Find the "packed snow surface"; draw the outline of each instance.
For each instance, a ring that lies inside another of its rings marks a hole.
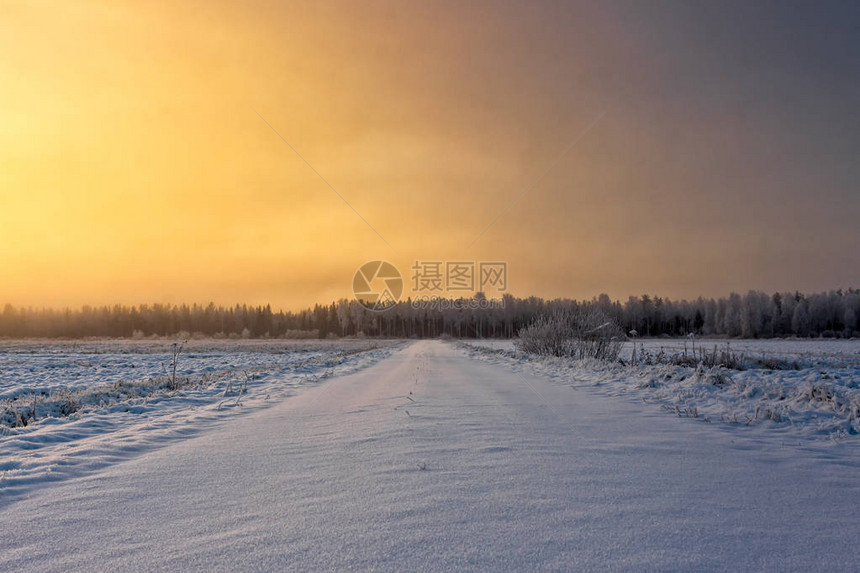
[[[340,341],[188,341],[176,361],[176,376],[172,373],[173,343],[162,341],[109,341],[45,343],[16,341],[0,343],[0,504],[38,484],[73,476],[195,434],[215,423],[273,404],[303,387],[334,375],[355,371],[387,356],[400,343],[389,341],[348,340]]]
[[[586,371],[559,371],[503,354],[435,341],[419,341],[402,348],[362,370],[312,385],[297,385],[295,395],[136,456],[72,478],[18,491],[15,500],[0,508],[0,570],[375,570],[380,571],[521,570],[855,570],[860,557],[856,503],[860,495],[860,453],[854,438],[836,441],[788,439],[781,426],[716,424],[668,414],[661,405],[641,401],[638,394],[613,395],[600,385],[578,383]]]

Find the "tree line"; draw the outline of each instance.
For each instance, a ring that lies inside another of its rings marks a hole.
[[[356,301],[343,299],[328,305],[318,305],[298,312],[274,310],[269,306],[237,306],[149,304],[134,306],[123,305],[58,309],[44,308],[17,308],[7,304],[0,316],[0,338],[78,338],[93,337],[142,338],[156,336],[235,338],[318,338],[351,336],[436,337],[443,335],[471,338],[512,337],[539,317],[561,310],[598,309],[628,332],[634,331],[639,336],[683,336],[689,334],[747,338],[796,337],[860,337],[860,289],[839,289],[814,294],[749,292],[745,295],[733,293],[727,297],[674,301],[668,298],[648,295],[632,296],[625,302],[614,301],[604,294],[590,300],[517,298],[506,294],[496,306],[469,304],[469,300],[457,299],[458,304],[416,305],[410,300],[402,301],[382,313],[369,311]]]

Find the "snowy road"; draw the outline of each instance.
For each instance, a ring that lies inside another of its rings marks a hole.
[[[0,510],[0,570],[465,570],[855,570],[860,560],[856,511],[860,495],[860,460],[848,450],[835,451],[752,441],[741,430],[670,417],[657,407],[533,378],[470,358],[450,344],[428,341],[414,343],[374,366],[353,375],[335,378],[272,407],[173,445],[109,467],[93,475],[46,486]]]

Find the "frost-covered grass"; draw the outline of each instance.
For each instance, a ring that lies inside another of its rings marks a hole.
[[[669,365],[695,367],[722,368],[733,370],[763,369],[776,370],[797,370],[802,368],[802,362],[796,358],[772,355],[765,352],[757,353],[749,353],[734,349],[728,342],[723,345],[716,344],[710,349],[701,344],[682,349],[661,347],[658,352],[647,348],[641,348],[637,345],[626,360],[620,362],[635,365]]]
[[[716,346],[718,350],[728,346],[732,352],[742,354],[749,358],[772,358],[798,362],[802,367],[843,365],[844,366],[860,366],[860,339],[844,340],[820,339],[765,339],[761,340],[696,338],[697,339],[643,339],[637,341],[637,346],[653,353],[663,352],[678,354],[683,353],[685,348],[691,353],[694,346],[709,352]],[[621,358],[629,358],[633,346],[628,344]]]
[[[718,352],[727,347],[732,353],[741,354],[752,360],[767,359],[777,359],[789,362],[798,362],[801,367],[842,365],[847,366],[860,365],[860,339],[841,340],[833,339],[763,339],[757,340],[700,338],[692,339],[683,339],[646,338],[636,340],[637,352],[643,350],[655,356],[662,351],[666,354],[682,355],[686,347],[687,354],[692,354],[693,350],[711,353],[716,346]],[[481,340],[469,340],[468,344],[479,347],[500,350],[514,350],[514,341],[509,339],[485,339]],[[620,354],[623,360],[630,361],[633,350],[633,343],[628,341]]]
[[[387,357],[402,342],[378,340],[344,340],[336,341],[189,341],[177,357],[175,375],[172,366],[173,356],[170,342],[136,341],[42,342],[16,341],[0,343],[0,494],[13,493],[39,482],[76,474],[161,445],[166,441],[191,435],[212,424],[273,403],[295,393],[300,386],[312,384],[325,378],[354,371]]]
[[[774,364],[797,363],[794,369],[779,369],[756,367],[769,361],[747,361],[744,369],[730,369],[722,366],[688,365],[666,362],[654,364],[629,363],[632,347],[627,349],[627,363],[611,363],[589,360],[582,361],[526,355],[503,343],[487,341],[461,344],[473,357],[492,362],[503,363],[518,369],[530,369],[564,383],[599,387],[608,394],[633,396],[660,404],[672,415],[697,419],[705,422],[749,426],[772,426],[775,430],[813,437],[844,438],[853,437],[860,433],[860,362],[856,353],[860,346],[856,341],[772,341],[738,344],[738,352],[761,353],[774,359]],[[646,352],[683,353],[683,341],[646,341]]]

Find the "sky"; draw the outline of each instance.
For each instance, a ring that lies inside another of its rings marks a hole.
[[[647,292],[680,299],[754,289],[813,291],[860,285],[860,113],[860,4],[853,2],[290,2],[152,2],[0,0],[0,302],[36,306],[199,302],[267,304],[290,310],[351,296],[353,274],[367,260],[388,260],[401,270],[408,288],[414,261],[506,261],[509,291],[517,296],[590,298],[604,292],[616,299]]]

